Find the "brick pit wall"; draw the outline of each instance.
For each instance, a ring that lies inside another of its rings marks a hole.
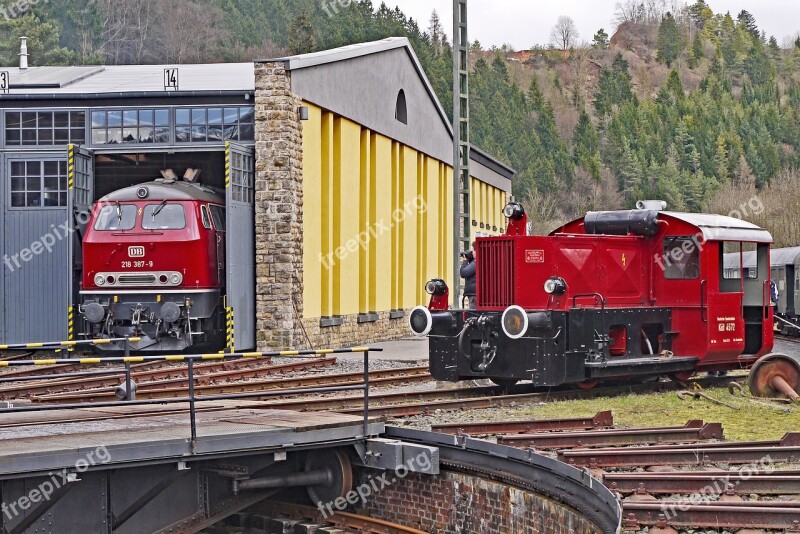
[[[506,534],[601,534],[601,530],[576,510],[554,500],[531,491],[519,489],[499,482],[451,471],[443,470],[438,476],[432,476],[412,473],[371,496],[362,512],[372,517],[400,524],[435,534]],[[370,473],[364,470],[360,476],[360,483],[368,483]]]

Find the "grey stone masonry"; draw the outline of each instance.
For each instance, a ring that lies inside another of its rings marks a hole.
[[[256,161],[255,226],[256,246],[256,335],[259,349],[295,348],[301,340],[297,336],[303,311],[303,232],[302,129],[299,114],[301,99],[292,93],[290,75],[283,62],[255,63]]]

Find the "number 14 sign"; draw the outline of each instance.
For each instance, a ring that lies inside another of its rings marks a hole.
[[[178,69],[176,68],[164,68],[164,89],[177,91],[179,86]]]

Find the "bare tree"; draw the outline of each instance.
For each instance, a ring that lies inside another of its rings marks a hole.
[[[551,32],[551,39],[553,46],[565,51],[571,48],[576,43],[579,36],[574,20],[570,17],[566,16],[560,16],[557,21]]]

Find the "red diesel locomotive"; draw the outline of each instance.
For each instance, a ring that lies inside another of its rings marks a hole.
[[[414,334],[429,336],[431,374],[438,380],[454,381],[487,377],[501,386],[528,379],[538,386],[555,386],[572,383],[588,388],[605,379],[662,374],[685,380],[696,371],[730,370],[749,366],[773,348],[772,308],[769,296],[770,232],[736,218],[715,215],[667,212],[662,201],[640,202],[637,210],[592,212],[544,236],[526,236],[527,217],[521,205],[512,202],[503,211],[509,221],[506,235],[476,239],[477,275],[477,310],[448,309],[448,290],[443,280],[432,280],[425,288],[432,295],[429,307],[416,307],[408,318]],[[724,269],[724,253],[742,253],[752,249],[756,257],[756,268],[732,273]]]
[[[138,336],[142,341],[131,345],[135,350],[176,351],[198,346],[216,346],[224,341],[225,227],[224,197],[212,188],[196,183],[165,178],[120,189],[100,199],[94,206],[83,241],[83,271],[80,312],[83,336],[90,339]],[[102,345],[113,350],[122,347]]]

